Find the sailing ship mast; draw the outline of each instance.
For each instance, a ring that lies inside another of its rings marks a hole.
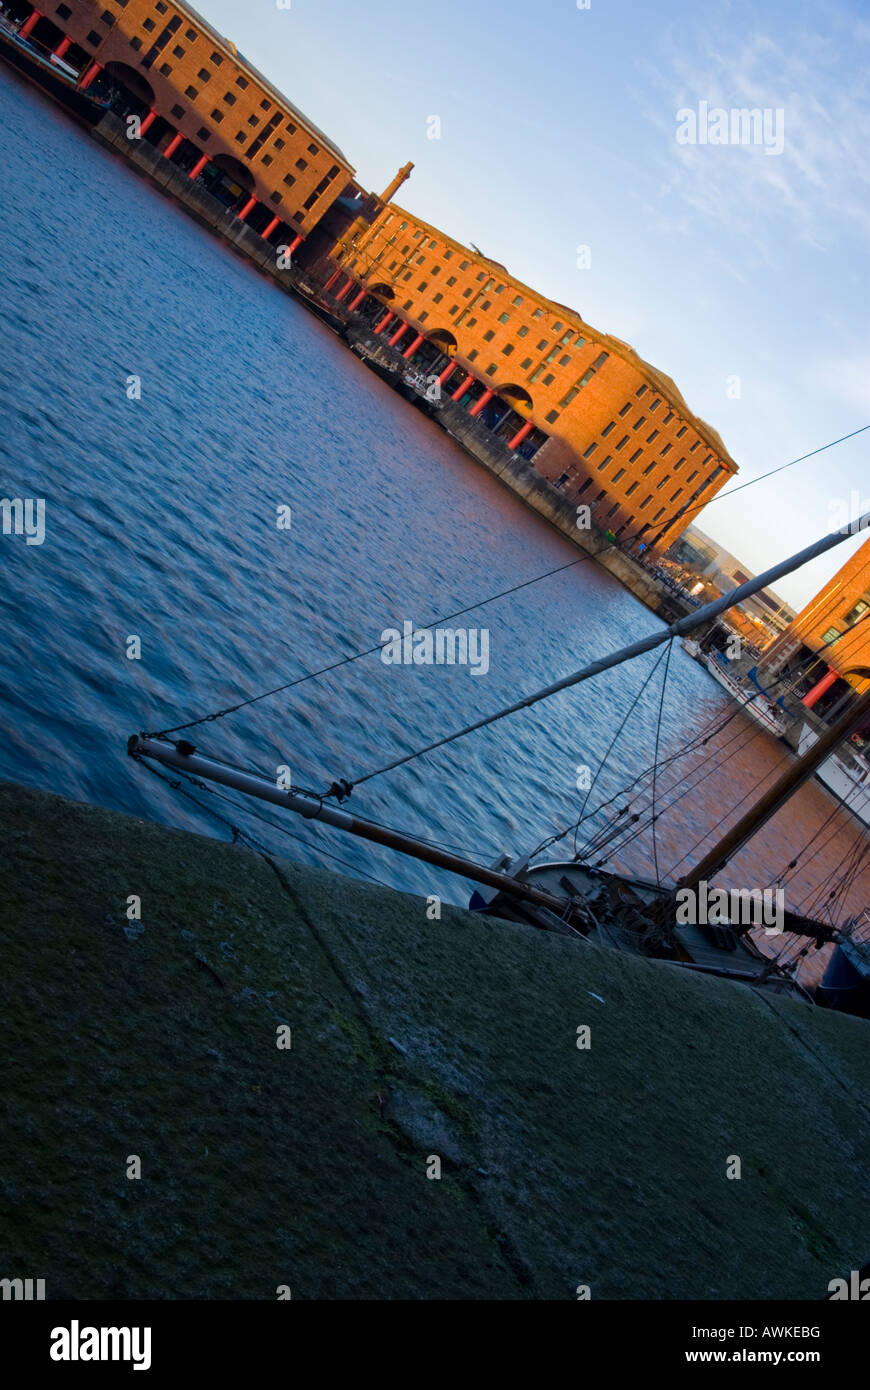
[[[272,803],[310,820],[318,820],[351,834],[495,888],[510,896],[547,909],[565,920],[584,920],[580,905],[517,878],[440,849],[417,838],[358,817],[314,794],[277,788],[275,782],[201,754],[191,742],[141,733],[130,736],[127,753],[136,760],[146,758]],[[663,629],[587,665],[572,674],[410,755],[420,755],[612,668],[678,637],[691,634],[731,607],[841,543],[850,534],[849,530],[830,534],[734,590]],[[870,688],[851,709],[796,762],[682,882],[682,886],[694,885],[718,870],[753,835],[816,770],[840,742],[862,724],[870,709]],[[857,530],[870,527],[870,512],[858,521]],[[405,755],[381,771],[399,766],[410,758]],[[860,667],[858,674],[870,676],[870,671]]]

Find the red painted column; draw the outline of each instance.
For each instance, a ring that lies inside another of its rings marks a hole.
[[[388,346],[395,346],[407,330],[408,332],[409,325],[401,322],[399,327],[388,341]]]
[[[303,234],[297,234],[292,243],[289,245],[287,254],[292,255],[299,247],[302,243],[304,239]]]
[[[420,333],[405,351],[402,356],[406,359],[410,359],[424,340],[424,335]]]
[[[276,215],[261,234],[262,238],[266,240],[278,225],[280,220],[279,216]]]
[[[474,404],[469,412],[470,417],[474,418],[479,415],[488,402],[493,398],[494,392],[488,388],[475,404]]]
[[[388,311],[375,327],[373,331],[376,335],[380,334],[383,330],[392,320],[394,316],[393,311]]]
[[[443,370],[438,377],[439,384],[444,385],[449,377],[455,369],[455,363],[451,361],[447,365]]]
[[[102,69],[102,65],[95,60],[87,70],[84,76],[78,83],[79,90],[85,90],[93,81]]]
[[[38,10],[34,9],[32,13],[18,31],[18,37],[25,40],[30,34],[38,22],[43,16]]]
[[[805,707],[812,708],[826,691],[832,687],[835,682],[839,679],[839,674],[836,670],[829,669],[826,675],[818,681],[816,685],[809,691],[802,701]]]
[[[152,108],[140,124],[140,136],[144,135],[156,118],[157,112]]]
[[[73,41],[69,36],[65,36],[61,40],[53,52],[52,57],[60,59],[71,46]]]
[[[339,279],[342,273],[341,269],[337,269],[330,277],[323,287],[324,291],[329,290],[334,283]]]
[[[346,283],[342,288],[335,296],[336,302],[341,302],[351,288],[354,282],[352,278],[349,278]]]
[[[202,154],[191,170],[188,175],[191,180],[196,179],[209,161],[208,155]]]
[[[460,398],[473,383],[474,379],[473,374],[468,373],[460,385],[452,395],[451,399],[457,402]]]
[[[177,132],[173,137],[163,152],[164,157],[169,158],[173,155],[183,140],[183,136],[181,132]]]
[[[508,449],[515,450],[520,445],[533,429],[533,422],[528,419],[508,443]]]
[[[249,214],[257,204],[257,199],[256,195],[251,195],[249,199],[245,204],[241,211],[236,214],[243,222]]]
[[[363,287],[348,305],[348,311],[351,312],[355,310],[365,297],[367,291]]]

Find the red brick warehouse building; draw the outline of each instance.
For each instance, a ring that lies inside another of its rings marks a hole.
[[[142,138],[160,150],[167,159],[208,185],[211,192],[271,243],[292,245],[294,252],[342,193],[358,194],[353,167],[338,148],[190,6],[161,0],[67,0],[32,10],[25,0],[12,0],[7,9],[23,22],[18,35],[78,72],[78,88],[99,91],[112,98],[115,111],[140,115]]]
[[[717,432],[692,413],[672,380],[639,357],[627,343],[589,327],[576,311],[546,298],[508,273],[504,266],[465,246],[393,203],[367,223],[358,219],[332,247],[327,287],[346,307],[423,370],[437,374],[442,388],[511,449],[533,460],[535,468],[572,498],[591,505],[595,524],[626,537],[639,535],[652,548],[664,551],[738,469]]]

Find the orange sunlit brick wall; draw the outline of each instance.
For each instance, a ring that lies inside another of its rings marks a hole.
[[[28,39],[50,53],[66,37],[74,41],[62,51],[63,60],[84,75],[95,60],[105,74],[128,87],[172,127],[160,140],[164,146],[178,133],[210,159],[224,155],[229,170],[238,162],[241,187],[253,192],[266,210],[304,236],[319,220],[353,177],[353,168],[339,150],[238,54],[234,45],[211,28],[191,7],[158,0],[70,0],[42,8]]]
[[[820,660],[842,676],[851,667],[861,666],[870,668],[870,537],[823,588],[796,616],[785,632],[765,649],[764,662],[772,671],[783,664],[803,645],[820,654]],[[859,690],[867,689],[868,681],[849,675],[849,683]],[[825,669],[820,665],[817,674]]]
[[[596,524],[627,536],[642,532],[646,542],[663,551],[738,470],[717,433],[691,413],[673,382],[641,359],[628,345],[589,327],[575,311],[547,299],[515,279],[501,265],[469,249],[394,204],[385,207],[368,229],[356,224],[334,250],[332,259],[419,333],[455,351],[456,362],[550,437],[534,456],[534,466],[573,499],[592,505]]]

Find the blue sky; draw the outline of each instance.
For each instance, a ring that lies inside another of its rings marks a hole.
[[[197,0],[198,9],[345,151],[364,186],[380,191],[408,158],[417,166],[398,197],[410,210],[503,263],[518,277],[577,310],[589,324],[621,338],[675,379],[691,408],[719,430],[741,470],[740,482],[870,423],[870,95],[870,11],[860,4],[798,0],[669,0],[659,6],[635,0],[592,0],[585,10],[574,0],[363,0],[293,0],[282,10],[276,0]],[[827,531],[837,499],[870,499],[870,432],[703,512],[698,524],[758,571]],[[699,105],[782,110],[783,152],[769,155],[763,145],[678,145],[676,112]],[[806,601],[867,535],[866,531],[777,588],[794,605]],[[578,246],[590,247],[590,267],[578,269]],[[441,118],[440,139],[428,138],[432,115]]]

